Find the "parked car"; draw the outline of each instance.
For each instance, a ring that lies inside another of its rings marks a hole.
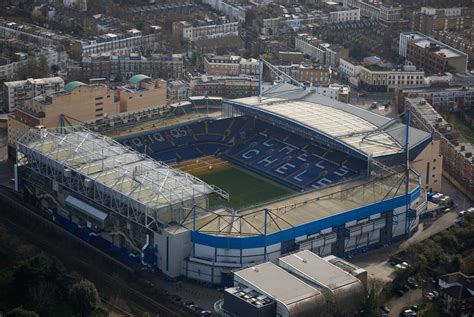
[[[417,304],[415,304],[411,306],[411,310],[415,311],[416,313],[419,309],[419,305]]]
[[[417,313],[410,309],[406,309],[408,310],[404,310],[402,313],[402,316],[404,317],[408,317],[417,316]]]
[[[409,287],[413,289],[417,289],[419,286],[416,282],[416,281],[412,279],[408,279],[407,284],[408,282]]]
[[[391,310],[387,307],[385,306],[380,306],[380,308],[384,313],[388,314],[390,311]]]

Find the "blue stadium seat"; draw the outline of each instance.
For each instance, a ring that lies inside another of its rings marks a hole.
[[[136,136],[118,140],[140,152],[144,152],[154,158],[168,163],[191,159],[206,155],[218,155],[224,158],[292,188],[301,189],[317,188],[337,183],[343,180],[358,176],[366,167],[366,162],[312,141],[271,124],[248,117],[238,117],[218,120],[205,120],[178,127],[159,129]]]

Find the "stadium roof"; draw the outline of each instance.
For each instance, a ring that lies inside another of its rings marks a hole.
[[[86,84],[82,82],[78,81],[73,81],[71,82],[70,82],[64,86],[64,90],[68,92],[70,92],[77,88],[77,87],[81,86],[85,86]]]
[[[146,79],[151,79],[150,77],[142,74],[138,74],[133,76],[127,81],[132,84],[137,84]]]
[[[69,127],[57,130],[31,129],[18,141],[19,151],[28,157],[34,157],[54,169],[59,169],[63,174],[68,169],[75,172],[96,183],[95,187],[103,193],[117,195],[124,201],[143,208],[139,210],[150,211],[177,204],[208,194],[214,191],[213,187],[186,173],[171,168],[165,164],[138,153],[105,136],[80,128],[79,130]]]
[[[406,125],[394,122],[383,129],[381,127],[388,124],[390,119],[360,108],[302,90],[295,90],[293,85],[293,89],[283,88],[274,92],[269,96],[263,98],[259,105],[257,96],[237,99],[230,101],[240,104],[244,110],[249,109],[280,119],[308,128],[324,136],[329,140],[334,140],[354,150],[362,155],[377,157],[393,155],[404,151]],[[411,150],[417,146],[431,139],[430,134],[414,128],[410,128],[409,142]]]

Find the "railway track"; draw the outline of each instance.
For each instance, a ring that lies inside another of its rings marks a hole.
[[[83,248],[81,250],[75,249],[80,256],[82,250],[86,253],[93,251],[95,255],[101,257],[106,263],[114,265],[122,271],[133,273],[133,269],[113,258],[109,255],[96,248],[64,229],[53,223],[47,219],[35,213],[30,206],[26,206],[16,200],[16,193],[7,187],[0,186],[0,201],[3,201],[3,206],[12,208],[16,213],[20,212],[28,217],[30,222],[36,222],[28,225],[19,221],[20,217],[7,217],[13,213],[9,212],[0,213],[0,221],[15,229],[15,232],[19,234],[28,241],[42,249],[48,250],[63,261],[71,266],[76,268],[88,278],[98,285],[99,288],[107,288],[113,290],[117,287],[117,282],[116,277],[111,275],[106,270],[100,270],[92,263],[86,261],[78,256],[71,259],[70,255],[62,248],[54,241],[39,232],[38,228],[46,227],[54,229],[56,234],[64,235],[75,243],[75,247]],[[143,310],[152,313],[171,317],[180,316],[177,312],[158,302],[137,289],[126,285],[121,285],[122,296],[127,298],[127,301],[132,302]]]

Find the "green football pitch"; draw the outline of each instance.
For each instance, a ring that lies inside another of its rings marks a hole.
[[[224,205],[235,209],[239,209],[267,201],[293,193],[294,191],[277,183],[262,177],[252,172],[237,167],[233,167],[228,169],[204,175],[197,176],[207,183],[215,185],[222,189],[230,194],[229,203],[216,195],[209,196],[209,207],[212,209],[218,206]]]

